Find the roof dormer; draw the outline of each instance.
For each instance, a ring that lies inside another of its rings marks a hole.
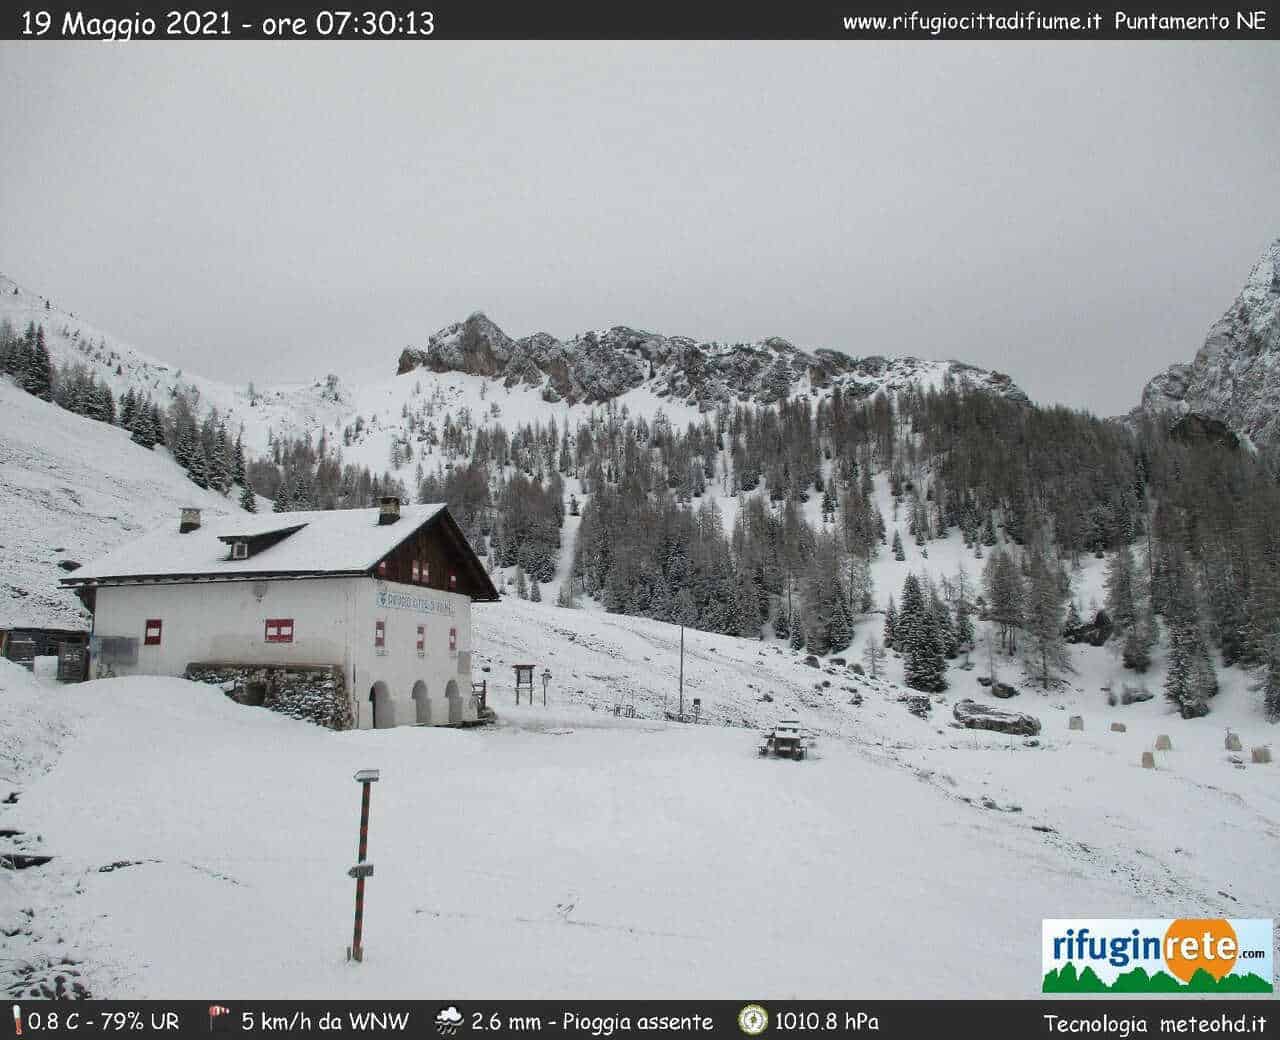
[[[218,535],[219,540],[229,547],[229,560],[234,561],[245,561],[266,549],[277,544],[308,525],[304,523],[275,527],[253,528],[236,533]]]

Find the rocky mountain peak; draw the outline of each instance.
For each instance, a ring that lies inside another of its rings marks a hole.
[[[1191,363],[1176,363],[1150,380],[1144,389],[1139,412],[1181,415],[1191,413],[1217,421],[1260,446],[1280,447],[1280,238],[1263,251],[1234,302],[1210,329],[1204,343]]]
[[[479,311],[460,323],[452,324],[429,336],[425,347],[404,349],[398,361],[400,375],[420,367],[437,372],[455,371],[499,379],[508,387],[520,384],[540,388],[545,401],[601,403],[645,384],[659,397],[670,397],[706,408],[740,399],[768,404],[802,390],[840,386],[843,392],[860,396],[917,383],[955,383],[1025,402],[1026,396],[1008,376],[956,362],[934,362],[914,358],[856,357],[833,350],[806,351],[777,335],[753,343],[707,343],[683,336],[669,336],[625,326],[584,332],[564,341],[542,331],[515,340]]]

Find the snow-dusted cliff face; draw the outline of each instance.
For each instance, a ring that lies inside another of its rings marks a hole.
[[[1175,364],[1152,379],[1144,389],[1140,412],[1194,413],[1218,421],[1260,446],[1280,447],[1280,239],[1275,240],[1255,264],[1243,289],[1223,316],[1211,328],[1204,344],[1190,364]]]
[[[688,337],[670,337],[620,326],[581,334],[563,342],[543,332],[513,340],[485,314],[477,313],[430,336],[425,348],[408,348],[399,356],[400,375],[421,367],[436,372],[458,372],[501,379],[505,385],[538,387],[547,402],[602,403],[645,384],[655,395],[698,405],[744,399],[769,404],[801,389],[841,387],[842,391],[860,396],[913,383],[941,386],[948,378],[966,388],[983,390],[1026,402],[1026,395],[1008,376],[952,361],[940,362],[912,358],[856,357],[829,350],[805,351],[776,336],[756,343],[700,343]]]

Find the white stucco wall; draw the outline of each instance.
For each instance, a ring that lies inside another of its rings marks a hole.
[[[135,665],[114,667],[116,674],[182,675],[190,662],[221,662],[252,665],[341,665],[359,728],[373,725],[369,691],[380,682],[386,694],[379,701],[379,726],[413,724],[419,720],[418,704],[413,697],[416,683],[424,684],[431,724],[448,724],[451,710],[446,696],[449,680],[456,681],[462,720],[475,720],[470,671],[460,672],[471,652],[470,599],[463,595],[364,578],[315,579],[103,586],[96,591],[94,638],[121,636],[138,640]],[[264,639],[267,618],[293,618],[293,643],[269,643]],[[144,646],[145,622],[156,617],[164,622],[159,646]],[[375,623],[385,623],[384,647],[375,647]],[[425,628],[423,653],[417,651],[417,626]],[[456,650],[449,650],[449,629],[456,629]]]
[[[449,680],[456,682],[464,720],[471,721],[478,715],[471,699],[471,672],[458,670],[469,658],[471,649],[470,598],[464,595],[393,582],[367,581],[359,588],[357,614],[361,621],[353,645],[353,679],[350,685],[357,695],[357,724],[364,729],[372,724],[369,695],[376,682],[386,683],[392,698],[396,724],[413,724],[418,718],[418,706],[412,696],[415,683],[421,680],[425,684],[432,725],[449,723],[449,703],[446,696]],[[385,624],[385,644],[381,651],[375,647],[375,624],[380,620]],[[420,656],[417,650],[417,626],[424,627],[424,649]],[[449,650],[450,629],[457,630],[456,650]]]

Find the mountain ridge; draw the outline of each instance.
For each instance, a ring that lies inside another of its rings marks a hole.
[[[931,361],[912,357],[856,356],[829,349],[804,350],[777,335],[749,343],[702,342],[686,336],[671,336],[618,324],[606,330],[584,332],[563,341],[543,331],[514,339],[483,312],[478,311],[429,335],[426,347],[408,347],[398,356],[397,375],[424,369],[437,373],[458,372],[501,380],[508,388],[519,385],[539,388],[546,402],[601,404],[647,383],[654,394],[706,407],[738,399],[766,405],[803,390],[839,388],[858,397],[915,383],[935,384],[951,379],[968,388],[990,392],[1027,404],[1030,400],[1010,376],[958,361]]]

